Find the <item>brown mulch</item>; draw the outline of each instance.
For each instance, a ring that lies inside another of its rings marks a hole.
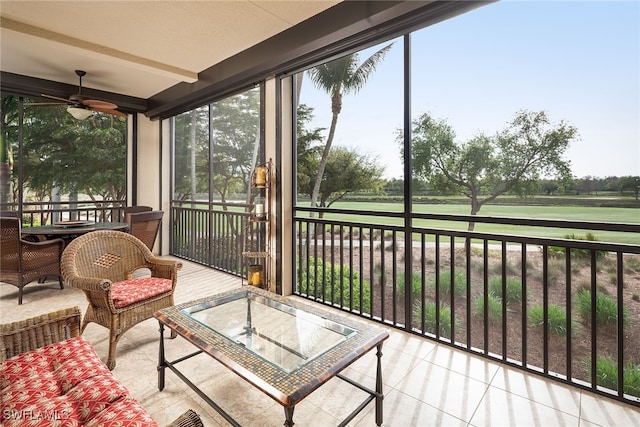
[[[513,361],[523,361],[526,354],[526,364],[565,376],[569,374],[567,367],[568,357],[571,364],[571,377],[590,382],[590,357],[593,337],[595,335],[597,356],[609,356],[616,360],[619,348],[615,326],[597,326],[593,332],[590,322],[581,316],[576,298],[579,289],[591,287],[591,269],[588,261],[573,258],[571,268],[571,314],[573,329],[570,339],[571,353],[567,352],[568,337],[549,332],[546,354],[542,327],[533,324],[523,315],[521,303],[508,304],[505,321],[490,320],[486,329],[483,315],[477,310],[478,298],[483,297],[483,280],[484,256],[482,248],[472,248],[469,263],[471,269],[470,332],[467,336],[467,293],[454,297],[455,319],[454,340],[463,346],[467,345]],[[341,256],[345,263],[355,266],[354,270],[366,281],[372,284],[374,316],[381,316],[398,326],[405,325],[403,292],[399,291],[404,265],[404,249],[398,244],[394,258],[391,244],[387,241],[383,261],[380,248],[374,249],[374,268],[373,281],[369,272],[370,255],[369,248],[363,251],[363,272],[358,270],[360,262],[358,249],[349,255],[348,248],[333,253],[334,263],[338,264]],[[623,301],[629,319],[624,329],[624,361],[639,364],[640,334],[640,256],[626,255],[624,276]],[[564,256],[548,258],[547,304],[566,309],[567,292]],[[528,249],[526,261],[527,281],[527,312],[535,305],[542,304],[544,298],[542,274],[543,263],[541,250]],[[615,255],[607,255],[599,262],[595,277],[598,291],[615,298],[617,285]],[[421,262],[425,270],[425,296],[427,301],[435,301],[434,281],[435,273],[435,248],[428,248],[423,259],[420,249],[413,250],[413,269],[418,272]],[[520,280],[522,258],[521,251],[508,249],[505,259],[507,276]],[[501,276],[503,260],[501,248],[489,249],[487,269],[489,277]],[[455,253],[455,271],[466,273],[466,251],[462,248]],[[450,269],[451,259],[448,249],[440,249],[441,272]],[[450,296],[445,296],[446,305],[451,306]],[[325,259],[330,262],[331,251],[327,251]],[[396,288],[394,293],[393,278],[395,270]],[[506,342],[503,344],[503,328],[506,332]],[[417,318],[412,326],[421,327]],[[526,341],[522,330],[525,321]],[[383,269],[385,279],[382,285]]]

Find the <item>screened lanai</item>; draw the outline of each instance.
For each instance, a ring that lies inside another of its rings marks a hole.
[[[42,215],[54,202],[34,204],[24,183],[42,154],[30,145],[49,130],[35,131],[44,95],[67,99],[78,91],[77,70],[85,70],[82,94],[116,105],[126,118],[100,115],[104,128],[117,129],[112,155],[117,150],[122,194],[90,208],[58,204],[59,215],[104,215],[117,220],[124,206],[147,205],[166,213],[154,252],[209,268],[248,283],[249,266],[260,265],[270,290],[310,301],[458,351],[620,404],[625,415],[636,419],[640,395],[632,375],[638,370],[640,262],[637,179],[640,152],[601,150],[596,164],[625,164],[618,177],[630,177],[631,186],[621,184],[603,216],[582,215],[582,208],[593,208],[603,200],[590,201],[596,179],[583,178],[565,160],[579,157],[568,148],[593,121],[573,113],[584,109],[618,129],[637,128],[638,120],[605,105],[626,105],[638,93],[633,45],[604,62],[605,48],[590,56],[585,38],[597,15],[611,11],[604,2],[591,2],[588,19],[580,9],[556,10],[552,4],[522,11],[511,2],[437,1],[407,2],[150,2],[50,2],[2,2],[2,94],[15,102],[13,191],[3,193],[2,206],[21,211],[30,223],[53,220]],[[520,137],[536,125],[543,143],[559,134],[557,149],[537,157],[541,143],[524,162],[545,164],[535,173],[492,181],[493,188],[478,190],[487,200],[455,191],[450,172],[460,165],[440,153],[456,152],[455,145],[469,145],[467,164],[491,155],[488,145],[500,140],[503,151],[525,155]],[[539,200],[576,193],[588,200],[551,215]],[[613,98],[582,98],[603,75],[617,83]],[[615,306],[611,322],[601,326],[592,320],[602,294]],[[269,192],[251,195],[257,167],[269,166]],[[637,32],[637,21],[630,20],[610,35],[612,43]],[[600,361],[610,361],[616,380],[605,381],[598,372]],[[575,66],[589,71],[606,62],[617,65],[575,79]],[[562,28],[567,16],[580,16],[574,37]],[[258,204],[269,211],[266,220],[250,223]],[[548,22],[548,37],[525,25]],[[492,55],[506,39],[514,43],[508,50]],[[539,37],[534,49],[513,48]],[[349,80],[336,77],[338,66],[351,73]],[[105,157],[89,161],[91,167],[109,164]],[[616,8],[614,17],[634,16]],[[84,144],[97,142],[86,132]],[[622,133],[611,139],[629,142]],[[257,261],[246,253],[260,253]],[[563,187],[566,177],[574,186]]]

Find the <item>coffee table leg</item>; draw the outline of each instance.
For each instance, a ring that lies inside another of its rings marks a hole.
[[[159,358],[157,370],[158,370],[158,388],[161,392],[165,386],[165,369],[166,365],[165,362],[164,345],[164,341],[163,337],[164,333],[164,326],[160,321],[159,324],[160,339],[159,348]]]
[[[285,415],[285,421],[284,426],[289,427],[293,427],[294,424],[293,419],[294,407],[284,407]]]
[[[382,353],[382,344],[377,344],[377,354],[376,352],[377,359],[376,386],[376,399],[375,403],[376,409],[376,422],[377,426],[381,426],[383,422],[383,392],[382,369],[381,361]]]

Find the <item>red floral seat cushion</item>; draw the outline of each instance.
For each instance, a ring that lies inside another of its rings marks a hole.
[[[80,336],[35,350],[23,353],[0,363],[0,425],[9,426],[157,426],[157,424],[101,361],[92,346],[84,337]]]
[[[172,287],[172,280],[152,277],[138,278],[113,283],[111,287],[111,292],[115,308],[121,308],[145,300],[158,295],[171,291]]]

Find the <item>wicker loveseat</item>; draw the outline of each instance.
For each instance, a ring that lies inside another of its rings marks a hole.
[[[29,425],[100,426],[154,426],[158,425],[141,405],[117,379],[100,359],[89,342],[80,335],[80,311],[78,307],[73,307],[8,324],[0,325],[0,412],[2,416],[0,424],[8,427]],[[202,426],[199,416],[190,409],[169,426]]]

